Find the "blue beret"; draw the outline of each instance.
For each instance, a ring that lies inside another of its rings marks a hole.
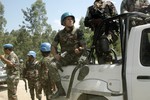
[[[11,44],[5,44],[2,46],[6,49],[13,48],[13,45]]]

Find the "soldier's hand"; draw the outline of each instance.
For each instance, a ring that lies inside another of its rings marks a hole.
[[[3,59],[4,57],[4,55],[0,55],[0,59]]]
[[[99,25],[102,21],[102,19],[92,19],[90,22],[91,24],[95,26],[95,25]]]
[[[56,91],[56,84],[53,82],[51,82],[51,89],[52,91]]]
[[[76,49],[74,50],[76,54],[80,54],[81,52],[82,51],[78,48],[74,48]]]

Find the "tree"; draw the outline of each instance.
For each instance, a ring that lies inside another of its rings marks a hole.
[[[52,33],[52,30],[51,25],[50,25],[47,23],[48,17],[46,17],[47,11],[46,13],[45,4],[42,0],[38,0],[30,6],[32,7],[30,8],[28,8],[25,10],[22,9],[22,13],[23,11],[25,21],[23,21],[23,25],[22,26],[20,25],[21,27],[26,29],[30,34],[32,42],[32,46],[29,42],[29,45],[27,46],[31,47],[32,50],[39,51],[39,45],[43,42],[48,42],[52,41],[50,37]]]
[[[2,3],[0,1],[0,43],[3,44],[4,34],[4,28],[7,22],[6,21],[4,17],[4,7]],[[2,53],[2,46],[0,46],[0,53]]]
[[[90,48],[92,44],[93,38],[92,38],[94,33],[92,32],[90,28],[85,27],[84,22],[84,17],[82,17],[79,22],[80,27],[78,28],[83,31],[85,38],[86,44],[87,42],[87,47]]]
[[[7,23],[5,18],[4,17],[4,7],[2,3],[0,1],[0,34],[1,36],[4,31],[4,28],[6,24]]]
[[[47,12],[46,11],[45,7],[45,3],[42,2],[42,0],[38,0],[33,4],[32,4],[31,8],[27,8],[27,11],[26,11],[22,9],[22,11],[24,15],[25,21],[23,21],[24,26],[29,30],[30,33],[31,31],[31,34],[36,34],[34,33],[38,34],[41,34],[49,32],[50,33],[52,31],[51,26],[47,23],[48,17],[46,17]]]
[[[18,30],[14,32],[18,35],[14,36],[16,37],[16,39],[14,43],[16,51],[17,55],[18,53],[19,58],[24,59],[25,59],[28,51],[32,49],[33,50],[34,50],[33,47],[34,47],[32,43],[34,43],[32,41],[32,37],[31,36],[25,28],[21,28]]]

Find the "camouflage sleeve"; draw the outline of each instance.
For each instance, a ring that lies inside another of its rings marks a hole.
[[[120,7],[120,12],[121,14],[127,12],[128,12],[127,7],[127,0],[123,0]]]
[[[12,62],[14,64],[19,63],[19,59],[18,61],[17,56],[12,53],[11,53],[8,58],[8,60]]]
[[[26,76],[27,70],[27,62],[25,62],[25,65],[23,69],[23,78],[28,78],[26,77],[27,75]]]
[[[91,18],[90,9],[92,6],[91,6],[89,7],[88,7],[85,18],[84,23],[84,24],[86,27],[90,27],[91,28],[92,27],[90,22]]]
[[[110,1],[106,1],[106,4],[111,8],[112,12],[112,16],[118,15],[118,13],[114,4]]]
[[[60,41],[59,42],[60,36],[59,38],[59,33],[57,33],[55,37],[53,43],[52,41],[52,46],[57,47],[57,46]]]
[[[39,69],[38,69],[40,65],[39,61],[36,61],[35,64],[35,77],[38,77],[39,75]]]
[[[8,60],[12,63],[15,70],[19,70],[20,68],[19,60],[17,55],[13,52],[11,52],[7,59]],[[9,66],[9,65],[8,64],[8,66]]]
[[[38,61],[36,61],[35,68],[38,70],[40,66],[40,62]]]

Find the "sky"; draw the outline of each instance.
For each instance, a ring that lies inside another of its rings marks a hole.
[[[45,7],[47,11],[47,15],[48,19],[47,23],[51,25],[53,30],[58,30],[63,28],[63,26],[61,26],[60,21],[61,15],[65,12],[70,12],[74,15],[76,20],[75,25],[77,28],[79,25],[79,19],[80,21],[81,17],[85,17],[87,9],[87,7],[91,6],[95,0],[43,0],[44,4],[45,2]],[[21,10],[22,9],[26,10],[26,8],[31,8],[31,5],[37,0],[0,0],[0,1],[4,6],[4,17],[7,21],[7,24],[5,28],[5,31],[11,32],[11,30],[15,30],[19,29],[19,25],[22,25],[22,21],[24,21],[23,14]],[[120,12],[120,5],[122,0],[111,0],[114,4],[115,5],[118,12],[119,14]]]

